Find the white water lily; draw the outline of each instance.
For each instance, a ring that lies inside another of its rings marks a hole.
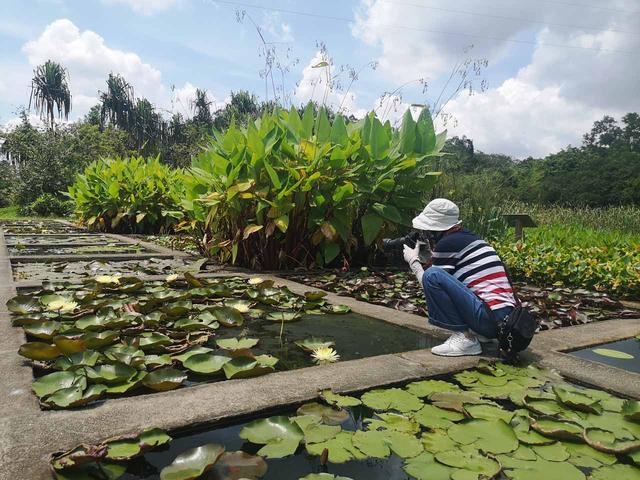
[[[102,284],[119,284],[120,280],[118,276],[100,275],[102,276],[97,276],[95,279],[96,282]]]
[[[46,306],[49,311],[57,311],[62,312],[73,311],[78,307],[78,303],[67,299],[58,299],[60,300],[55,300],[51,302]]]
[[[333,348],[327,347],[320,347],[312,350],[312,357],[316,363],[321,365],[336,362],[340,359],[340,355]]]
[[[248,280],[248,284],[251,285],[257,285],[264,282],[264,279],[260,277],[253,277]]]
[[[168,275],[165,279],[166,282],[170,283],[176,281],[178,278],[178,274],[170,274],[172,275]]]

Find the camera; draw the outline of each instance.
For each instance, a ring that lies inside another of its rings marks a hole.
[[[392,257],[398,257],[402,258],[402,254],[403,246],[406,245],[414,249],[417,243],[419,246],[419,258],[422,263],[426,262],[431,256],[431,240],[429,232],[417,230],[414,230],[405,236],[392,239],[383,239],[382,244],[384,253]]]

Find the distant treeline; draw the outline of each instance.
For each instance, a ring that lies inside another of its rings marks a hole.
[[[451,193],[461,199],[465,197],[465,189],[471,196],[479,187],[492,191],[499,197],[531,203],[598,206],[632,204],[640,204],[640,114],[628,113],[618,122],[609,115],[595,122],[591,131],[584,135],[582,145],[578,147],[569,146],[557,153],[541,158],[528,158],[524,160],[516,160],[508,156],[499,154],[488,154],[474,150],[473,141],[464,137],[452,137],[444,148],[451,155],[443,159],[441,167],[445,174],[442,190],[443,194]]]

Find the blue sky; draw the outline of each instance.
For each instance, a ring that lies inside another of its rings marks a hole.
[[[412,103],[434,103],[454,66],[463,59],[483,58],[489,62],[478,77],[469,68],[475,94],[460,93],[449,101],[438,120],[450,133],[470,136],[480,150],[502,152],[520,157],[551,153],[571,143],[576,144],[592,122],[606,113],[618,116],[639,108],[638,81],[640,62],[637,52],[640,45],[640,2],[636,0],[615,0],[603,7],[593,0],[580,0],[584,8],[553,1],[463,0],[453,3],[442,0],[361,0],[310,2],[283,0],[259,0],[220,2],[209,0],[2,0],[0,31],[0,125],[14,123],[16,109],[27,104],[32,68],[50,58],[62,62],[69,70],[74,101],[73,119],[84,114],[93,103],[109,71],[121,73],[134,85],[137,95],[148,97],[163,112],[179,111],[189,115],[189,102],[195,87],[206,88],[220,107],[232,90],[248,89],[265,99],[265,85],[259,74],[265,63],[259,55],[260,39],[251,21],[255,21],[267,42],[274,42],[280,60],[289,56],[290,70],[285,77],[285,89],[295,104],[307,101],[313,92],[315,101],[326,86],[313,86],[324,70],[309,68],[322,59],[331,60],[334,73],[344,64],[357,68],[377,61],[376,71],[366,67],[347,95],[335,88],[327,94],[327,102],[359,116],[379,105],[381,95],[409,82],[377,112],[395,120]],[[249,16],[239,23],[235,12],[244,9]],[[426,78],[427,93],[413,80]],[[319,52],[319,41],[328,47],[324,58]],[[456,79],[445,91],[444,98],[448,98]],[[339,77],[347,84],[348,74]],[[463,53],[472,42],[473,50]]]

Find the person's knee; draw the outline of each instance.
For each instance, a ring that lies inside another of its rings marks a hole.
[[[447,275],[447,273],[441,268],[431,266],[425,271],[423,277],[423,282],[425,286],[431,286],[440,284],[441,279],[443,275]]]

